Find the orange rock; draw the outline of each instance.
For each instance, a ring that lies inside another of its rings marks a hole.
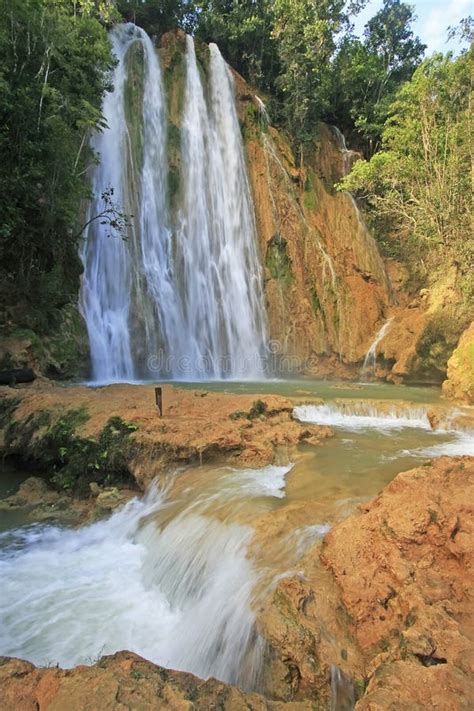
[[[248,711],[249,707],[257,711],[311,711],[312,706],[309,702],[296,704],[268,701],[257,694],[245,693],[237,688],[213,679],[205,681],[187,673],[170,671],[153,664],[130,652],[121,652],[104,657],[92,666],[80,666],[71,670],[35,668],[32,664],[16,659],[0,658],[0,691],[2,711],[82,711],[89,709],[96,711],[117,711],[128,709],[135,711],[185,711],[214,709],[219,708],[225,711]]]
[[[460,339],[457,347],[448,362],[447,373],[447,379],[443,384],[443,391],[446,397],[454,399],[464,400],[471,404],[474,404],[474,320],[469,327],[465,330]]]
[[[443,457],[424,467],[400,474],[358,515],[351,517],[333,529],[325,539],[322,559],[337,581],[350,622],[350,627],[367,659],[371,678],[366,695],[357,707],[363,709],[441,708],[446,709],[472,708],[474,688],[470,680],[474,671],[473,643],[474,619],[473,579],[474,559],[474,457],[449,458]],[[377,657],[382,650],[386,656]]]
[[[135,445],[129,457],[128,465],[140,488],[144,488],[159,473],[173,464],[225,461],[245,465],[264,465],[273,462],[277,448],[287,447],[289,453],[303,438],[310,438],[314,444],[320,435],[325,438],[332,433],[325,427],[303,425],[292,418],[293,404],[288,398],[272,395],[238,395],[222,392],[209,392],[206,397],[195,397],[200,391],[163,384],[163,417],[156,411],[154,385],[114,385],[98,388],[56,386],[39,382],[26,389],[16,389],[15,396],[20,402],[13,415],[14,421],[25,421],[31,414],[47,410],[55,417],[59,417],[69,410],[85,409],[90,418],[77,430],[81,436],[97,436],[111,416],[120,416],[123,420],[136,422],[137,430],[133,434]],[[264,416],[247,419],[247,415],[257,399],[264,400],[267,408]],[[14,452],[17,445],[14,436],[9,443],[8,452]],[[1,388],[0,397],[11,397],[10,388]],[[24,442],[17,443],[24,454]]]

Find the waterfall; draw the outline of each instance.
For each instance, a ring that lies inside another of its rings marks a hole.
[[[347,148],[346,140],[344,134],[335,126],[330,126],[334,136],[338,150],[340,151],[342,158],[343,172],[343,176],[346,176],[351,170],[354,163],[361,158],[361,154],[356,151],[351,150]]]
[[[181,133],[183,201],[179,216],[177,247],[177,265],[183,281],[182,289],[187,333],[189,338],[188,353],[198,366],[197,371],[200,376],[221,377],[226,376],[257,377],[262,375],[260,361],[265,345],[265,317],[262,288],[262,277],[256,243],[257,239],[240,129],[236,111],[232,76],[216,45],[210,44],[210,72],[209,107],[205,101],[204,90],[197,64],[193,39],[187,36],[185,105]]]
[[[393,319],[391,318],[386,321],[378,332],[367,353],[365,357],[362,369],[362,374],[365,374],[369,368],[375,371],[375,367],[377,354],[377,348],[380,343],[386,335],[391,325]]]
[[[84,266],[81,293],[81,310],[87,325],[94,379],[130,379],[134,376],[130,337],[128,325],[130,310],[131,268],[128,248],[120,239],[107,236],[106,226],[100,221],[92,223],[87,233],[81,253]],[[92,186],[95,198],[91,206],[89,216],[99,214],[105,207],[102,198],[103,192],[113,186],[114,195],[121,205],[126,205],[126,162],[124,158],[127,148],[127,135],[125,118],[124,95],[126,72],[124,57],[130,45],[136,38],[136,34],[121,27],[110,34],[114,52],[119,62],[113,77],[114,91],[105,95],[102,112],[109,128],[94,137],[92,144],[100,159],[100,163],[95,172]]]
[[[331,665],[331,711],[351,711],[354,709],[356,701],[356,696],[355,687],[352,679],[343,672],[337,666]]]
[[[144,31],[129,23],[115,28],[110,36],[118,63],[113,76],[113,90],[104,97],[103,112],[107,128],[93,137],[92,146],[101,159],[93,175],[94,200],[89,211],[89,220],[104,210],[104,193],[113,187],[113,200],[131,218],[125,239],[109,234],[110,227],[101,220],[92,220],[81,253],[84,267],[80,303],[89,336],[93,381],[107,382],[164,377],[183,379],[263,376],[261,361],[266,345],[266,322],[256,230],[231,74],[216,45],[210,45],[209,86],[203,87],[196,60],[193,39],[187,37],[185,94],[181,130],[181,201],[176,215],[171,214],[168,203],[168,175],[166,103],[161,69],[153,43]]]

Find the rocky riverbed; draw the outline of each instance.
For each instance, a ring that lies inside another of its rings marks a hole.
[[[254,599],[255,630],[264,645],[257,693],[246,693],[233,685],[163,668],[125,650],[73,669],[35,667],[27,661],[3,658],[0,667],[0,686],[4,711],[56,710],[85,708],[182,709],[304,709],[323,708],[368,710],[437,708],[448,711],[473,707],[473,544],[474,456],[436,458],[395,477],[374,500],[363,500],[353,514],[327,528],[313,525],[321,519],[321,501],[315,498],[282,501],[282,505],[255,509],[250,518],[248,504],[220,501],[217,518],[245,525],[251,520],[254,535],[246,554],[253,559],[277,560],[291,532],[319,528],[294,566],[281,575],[260,578],[261,589]],[[293,417],[294,399],[275,395],[255,396],[163,386],[164,417],[156,411],[154,386],[113,385],[105,388],[61,387],[38,383],[30,388],[3,389],[3,452],[29,464],[31,474],[16,494],[1,502],[1,510],[26,512],[26,520],[73,526],[107,517],[170,468],[203,463],[201,468],[185,470],[175,481],[174,503],[186,497],[190,485],[212,489],[220,480],[205,473],[219,467],[259,467],[297,459],[299,445],[324,448],[334,441],[330,427],[300,422]],[[116,485],[107,481],[90,481],[81,494],[48,483],[35,458],[48,432],[78,410],[87,414],[76,421],[71,441],[100,440],[111,418],[117,418],[111,436],[119,438],[121,422],[130,427],[120,445],[130,477]],[[345,399],[333,404],[343,416],[365,416],[375,408],[379,414],[394,417],[403,404],[366,403],[363,408]],[[450,416],[444,405],[432,405],[424,427],[442,427]],[[460,429],[471,424],[467,409],[455,422]],[[30,427],[40,412],[49,414],[37,427]]]
[[[435,708],[447,711],[472,708],[473,687],[472,601],[474,457],[442,458],[428,465],[398,475],[380,495],[333,529],[321,544],[308,552],[302,565],[304,572],[281,580],[266,608],[258,613],[259,625],[269,645],[266,666],[266,695],[248,694],[210,678],[206,683],[189,674],[166,670],[125,651],[73,670],[39,669],[27,662],[3,658],[0,667],[2,707],[6,711],[48,710],[97,708],[170,709],[295,709],[330,708],[331,692],[339,710],[353,707],[358,710]]]

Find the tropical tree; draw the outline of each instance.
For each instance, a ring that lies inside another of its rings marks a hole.
[[[273,21],[272,8],[273,3],[269,0],[202,0],[197,3],[198,9],[196,34],[205,42],[213,41],[218,44],[227,61],[253,84],[263,91],[273,91],[275,78],[279,70],[279,62],[275,40],[272,34]]]
[[[108,2],[44,0],[3,0],[0,27],[0,245],[0,289],[7,302],[25,302],[27,311],[42,312],[45,320],[77,291],[80,269],[75,236],[81,201],[89,196],[87,169],[95,160],[88,146],[90,131],[102,127],[101,104],[102,96],[109,84],[109,72],[114,62],[104,26],[99,20],[111,20],[113,9]]]
[[[187,30],[193,31],[196,21],[197,3],[186,0],[117,0],[117,8],[124,20],[132,22],[144,28],[150,36],[160,36],[166,32],[180,27]]]
[[[388,236],[386,247],[390,249],[397,245],[414,272],[424,279],[438,268],[445,269],[448,264],[457,265],[466,294],[473,295],[474,249],[471,229],[472,199],[471,172],[473,167],[472,136],[472,77],[474,66],[474,51],[473,47],[458,57],[436,54],[423,62],[416,70],[412,78],[398,92],[383,130],[382,149],[368,161],[358,161],[340,187],[352,190],[364,198],[377,231]]]
[[[334,108],[335,120],[348,132],[355,128],[358,134],[362,139],[364,147],[370,155],[379,147],[381,135],[388,112],[397,90],[405,81],[409,80],[421,60],[425,47],[413,33],[412,24],[415,18],[413,8],[400,0],[385,0],[382,9],[366,24],[363,41],[349,34],[342,39],[334,64]]]
[[[322,0],[316,3],[311,0],[276,0],[273,4],[273,36],[278,44],[278,53],[282,69],[276,80],[277,88],[282,92],[283,112],[287,128],[300,145],[314,136],[316,124],[327,112],[330,101],[331,78],[330,61],[335,48],[335,36],[343,24],[344,0]]]

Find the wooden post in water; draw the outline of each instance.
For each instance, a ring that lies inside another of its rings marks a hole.
[[[155,387],[155,398],[157,407],[160,413],[160,417],[164,416],[163,415],[163,409],[162,392],[162,388],[160,387]]]

